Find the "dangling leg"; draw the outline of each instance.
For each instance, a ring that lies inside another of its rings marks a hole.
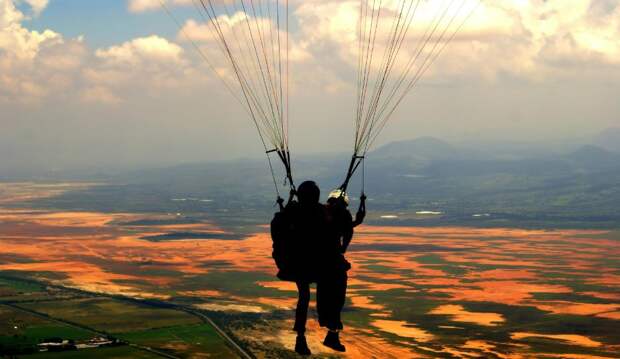
[[[310,355],[311,353],[307,345],[305,334],[305,328],[306,326],[308,309],[310,297],[310,284],[307,282],[297,282],[298,295],[298,300],[296,310],[295,322],[293,330],[297,332],[297,336],[295,350],[298,354],[305,355]]]
[[[305,329],[306,323],[310,297],[310,287],[309,283],[305,282],[297,282],[298,296],[298,300],[296,309],[295,324],[293,330],[300,334],[305,334]]]
[[[327,334],[324,340],[323,345],[324,345],[336,351],[342,352],[346,352],[346,347],[342,344],[341,343],[339,339],[339,331],[330,329]]]
[[[316,292],[316,306],[318,317],[320,327],[328,327],[329,311],[329,297],[330,295],[328,285],[325,278],[322,278],[317,281]]]
[[[327,326],[329,330],[324,340],[323,344],[328,347],[340,352],[345,352],[346,350],[345,346],[340,343],[339,336],[339,332],[343,327],[341,320],[341,312],[345,302],[346,297],[347,279],[347,275],[346,271],[336,274],[329,282],[329,287],[327,291],[330,297],[329,302]]]
[[[341,318],[342,311],[344,307],[346,300],[346,294],[348,282],[348,276],[346,271],[342,271],[341,276],[338,276],[336,286],[334,289],[336,297],[333,310],[334,310],[334,326],[341,330],[343,329],[343,324]]]

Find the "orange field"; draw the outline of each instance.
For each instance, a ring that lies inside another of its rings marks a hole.
[[[345,320],[344,342],[349,345],[349,357],[479,357],[523,358],[532,357],[567,358],[610,358],[620,351],[620,289],[620,249],[617,234],[604,231],[388,227],[362,226],[354,239],[348,258],[352,263]],[[278,310],[291,310],[295,303],[294,284],[277,281],[271,255],[271,243],[267,230],[236,240],[206,239],[149,241],[142,238],[179,231],[198,233],[224,233],[215,223],[143,226],[127,224],[145,218],[174,219],[175,215],[119,214],[11,209],[0,209],[0,271],[27,275],[41,280],[88,291],[167,300],[183,297],[198,299],[197,308],[219,312],[268,314]],[[267,328],[240,331],[248,340],[292,347],[295,342],[290,320],[279,320]],[[322,332],[311,319],[309,342],[315,353],[324,351],[320,344]],[[566,323],[583,323],[579,318],[591,318],[594,330],[568,328]],[[214,288],[212,275],[230,273],[231,282],[219,281]],[[247,287],[240,288],[235,279],[240,273],[250,275]],[[521,312],[536,316],[531,321],[515,314]],[[256,295],[247,294],[256,288]]]

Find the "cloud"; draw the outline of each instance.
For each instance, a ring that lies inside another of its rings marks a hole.
[[[23,13],[19,11],[12,0],[0,0],[0,49],[8,56],[14,57],[18,59],[33,59],[36,55],[40,47],[52,43],[57,43],[62,41],[62,37],[57,33],[50,30],[46,30],[42,32],[34,31],[30,31],[22,26],[21,23],[25,18]]]
[[[251,45],[253,36],[258,50],[264,47],[269,50],[278,48],[276,43],[271,44],[271,38],[276,42],[279,36],[282,48],[287,34],[282,28],[278,31],[273,19],[263,18],[248,17],[249,25],[252,30],[248,32],[248,21],[246,21],[246,15],[242,12],[238,12],[228,15],[221,15],[216,20],[226,41],[230,44],[233,52],[250,50],[250,55],[252,50]],[[217,49],[221,49],[219,37],[211,23],[200,23],[192,19],[188,19],[185,23],[177,35],[178,40],[187,42],[188,39],[197,43],[205,48],[205,52],[212,55],[218,53]],[[306,52],[302,43],[297,41],[295,34],[289,32],[289,61],[294,62],[301,62],[309,59],[310,54]],[[261,37],[266,41],[262,43],[255,29],[260,29],[265,32]]]
[[[90,87],[86,88],[81,94],[81,100],[87,103],[105,104],[114,105],[118,104],[122,102],[121,98],[115,94],[108,88],[101,86],[95,86]]]
[[[48,100],[65,101],[69,103],[82,101],[90,103],[97,102],[107,105],[113,105],[121,103],[128,93],[158,96],[167,89],[180,87],[182,82],[189,77],[196,79],[204,78],[195,73],[185,58],[183,48],[176,44],[161,37],[154,35],[132,39],[120,44],[93,50],[88,48],[83,37],[69,39],[50,29],[39,31],[28,30],[23,23],[28,18],[16,5],[15,1],[0,0],[0,103],[15,105],[26,105],[41,104]],[[34,12],[42,11],[48,1],[28,1]]]
[[[448,48],[441,61],[442,67],[453,73],[469,74],[476,73],[487,79],[505,73],[530,78],[553,74],[563,70],[571,71],[571,65],[604,63],[619,65],[620,59],[620,6],[617,2],[594,0],[547,0],[516,1],[501,0],[492,2],[482,2]],[[294,15],[299,21],[300,35],[315,58],[328,56],[327,51],[337,55],[341,60],[353,67],[357,65],[357,33],[359,13],[359,1],[321,1],[317,2],[302,2],[296,7]],[[421,35],[437,14],[436,2],[426,2],[419,8],[413,25],[407,36],[402,51],[403,56],[410,56],[409,50],[414,48]],[[391,22],[384,21],[378,29],[375,53],[382,54]],[[394,9],[387,5],[382,8],[385,19]],[[464,9],[474,8],[477,1],[466,1]]]
[[[27,18],[15,5],[15,1],[5,0],[0,0],[0,102],[27,103],[37,102],[51,93],[61,93],[63,89],[71,88],[74,80],[74,70],[80,66],[85,50],[82,39],[66,39],[58,33],[48,29],[43,31],[31,31],[23,26],[21,22]],[[35,12],[42,11],[47,4],[47,1],[28,1]]]
[[[608,0],[499,0],[482,4],[425,78],[429,81],[496,81],[505,76],[537,82],[550,78],[566,78],[582,76],[585,70],[592,76],[605,76],[617,73],[620,63],[620,3]],[[209,70],[186,41],[183,46],[157,35],[134,38],[118,44],[94,50],[89,50],[83,38],[69,39],[51,29],[36,31],[25,28],[23,22],[28,17],[15,6],[15,0],[0,0],[0,98],[6,100],[35,101],[59,93],[59,89],[71,89],[80,95],[75,98],[102,98],[104,103],[116,103],[129,88],[136,92],[139,85],[148,89],[142,93],[154,94],[159,90],[196,86],[197,78],[204,80],[211,77]],[[350,92],[355,83],[357,60],[357,31],[360,3],[356,0],[337,1],[333,0],[301,1],[291,1],[292,30],[288,35],[290,41],[291,91],[342,93]],[[183,30],[178,33],[176,42],[184,43],[184,33],[190,36],[214,62],[219,74],[232,80],[231,68],[218,48],[217,39],[208,25],[191,18],[185,19]],[[414,26],[408,35],[402,51],[403,59],[408,59],[423,30],[433,18],[435,2],[423,2]],[[224,26],[225,36],[246,36],[245,15],[238,12],[229,16],[221,15],[218,19]],[[127,7],[135,13],[159,8],[159,0],[130,0]],[[49,0],[23,0],[36,15],[46,8]],[[377,54],[383,50],[389,26],[381,26],[378,32]],[[265,18],[253,19],[264,28],[274,28],[273,22]],[[192,0],[166,0],[171,5],[190,5]],[[385,2],[386,15],[394,11],[393,2]],[[236,56],[240,58],[251,54],[235,48]],[[477,0],[467,0],[470,5]]]
[[[67,163],[78,157],[87,164],[95,162],[92,156],[115,163],[136,152],[135,160],[188,160],[243,155],[260,147],[250,120],[181,33],[171,39],[161,35],[175,24],[161,22],[161,16],[148,16],[138,22],[155,21],[146,28],[161,28],[148,37],[135,28],[113,44],[97,46],[86,37],[71,38],[54,28],[44,28],[46,19],[37,20],[38,31],[29,27],[31,19],[46,10],[47,0],[0,0],[0,112],[4,127],[0,134],[0,143],[13,142],[13,153],[25,154],[15,161],[27,163],[28,158],[43,158],[42,164],[54,163],[51,148],[57,148],[56,158]],[[430,135],[460,134],[545,137],[591,132],[618,121],[617,91],[620,78],[620,3],[616,0],[496,0],[484,2],[423,80],[416,95],[404,101],[394,119],[399,125],[387,129],[385,139]],[[355,99],[359,0],[291,0],[290,54],[291,132],[296,152],[320,150],[347,150]],[[191,5],[191,0],[164,0],[203,50],[214,60],[218,73],[234,82],[232,71],[222,54],[211,31]],[[129,0],[125,3],[132,14],[121,14],[113,21],[126,21],[123,16],[137,16],[141,12],[159,10],[159,0]],[[420,27],[428,23],[432,7],[420,12],[421,21],[408,35],[403,54],[407,54],[420,36]],[[222,20],[242,35],[244,17],[238,14]],[[381,27],[377,38],[383,43],[387,29]],[[274,24],[267,19],[258,19],[265,28]],[[430,5],[437,1],[421,1]]]
[[[49,3],[49,0],[25,0],[25,2],[29,4],[31,6],[32,10],[37,17],[45,8],[46,8]]]
[[[130,12],[137,13],[155,10],[160,9],[162,2],[165,4],[182,5],[186,5],[191,4],[193,0],[129,0],[128,4],[128,8]]]
[[[23,13],[17,10],[12,1],[6,0],[0,0],[0,28],[4,29],[12,24],[20,22],[23,18]]]
[[[110,47],[105,49],[98,49],[95,54],[99,58],[110,64],[137,66],[152,63],[167,63],[172,65],[181,63],[183,50],[181,47],[161,37],[154,35],[146,37],[137,38],[119,45]]]
[[[609,0],[500,0],[478,4],[479,0],[463,0],[464,5],[454,23],[459,24],[472,9],[477,9],[435,65],[430,68],[426,78],[430,79],[451,76],[477,78],[483,81],[496,81],[499,77],[507,75],[531,81],[538,81],[548,77],[569,75],[576,68],[594,68],[599,65],[620,66],[620,4]],[[289,35],[291,41],[290,60],[295,63],[296,77],[332,89],[350,90],[352,86],[343,86],[343,82],[353,85],[358,55],[358,40],[359,0],[336,1],[332,0],[301,1],[291,0],[291,20],[294,28]],[[443,10],[440,2],[421,2],[412,27],[406,36],[399,60],[395,65],[395,71],[403,71],[426,30]],[[185,34],[198,43],[222,74],[228,65],[218,50],[217,38],[210,25],[191,19],[186,19],[177,39],[183,42]],[[240,36],[243,42],[247,37],[243,13],[237,12],[227,15],[219,15],[218,20],[223,27],[225,37]],[[392,22],[383,21],[377,30],[376,54],[383,54]],[[160,0],[134,0],[129,2],[129,9],[135,12],[157,9]],[[385,1],[382,9],[383,17],[396,15],[398,9],[396,1]],[[269,19],[252,19],[266,28],[273,25]],[[192,0],[166,0],[170,5],[185,5]],[[382,65],[378,59],[373,64],[375,71]],[[194,18],[200,18],[196,12]],[[450,14],[458,7],[453,7]]]
[[[165,94],[166,89],[178,88],[186,80],[191,67],[183,55],[184,51],[180,46],[156,35],[137,38],[118,45],[96,50],[93,62],[82,71],[84,80],[89,86],[81,98],[91,103],[99,100],[102,104],[116,104],[122,102],[121,98],[131,98],[138,94],[146,94],[157,97]]]

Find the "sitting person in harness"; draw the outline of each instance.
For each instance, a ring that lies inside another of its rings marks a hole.
[[[351,266],[344,256],[351,241],[354,233],[354,228],[362,223],[366,214],[365,202],[367,197],[362,194],[358,211],[354,220],[348,208],[350,198],[341,190],[335,190],[330,193],[326,207],[328,215],[329,229],[326,246],[323,251],[324,263],[317,282],[317,308],[320,326],[328,328],[328,332],[322,344],[337,351],[346,352],[346,347],[340,343],[339,333],[343,328],[341,313],[345,303],[348,278],[347,273]]]
[[[317,283],[317,302],[320,325],[329,328],[328,333],[323,344],[337,351],[346,350],[339,342],[338,331],[342,329],[340,314],[345,300],[347,280],[346,272],[350,267],[343,255],[351,240],[353,233],[353,228],[363,221],[365,214],[365,197],[363,197],[355,222],[347,209],[348,199],[340,193],[336,196],[331,195],[327,205],[319,204],[320,190],[313,181],[306,181],[300,185],[296,194],[299,201],[291,201],[277,213],[271,223],[271,231],[273,243],[273,257],[279,270],[277,275],[281,280],[295,282],[298,290],[295,324],[293,330],[297,332],[295,351],[302,355],[311,355],[305,336],[305,331],[310,294],[310,283]]]
[[[293,329],[297,334],[295,350],[302,355],[310,355],[311,353],[307,345],[305,333],[310,294],[310,283],[316,283],[319,271],[320,261],[320,243],[322,239],[327,237],[327,213],[324,205],[319,202],[320,190],[314,181],[306,181],[299,186],[296,193],[298,201],[290,201],[280,212],[276,213],[271,223],[271,231],[273,243],[273,257],[279,270],[277,275],[280,280],[295,282],[298,290],[298,300],[296,310],[295,323]]]

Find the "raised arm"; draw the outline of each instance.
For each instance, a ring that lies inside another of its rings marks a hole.
[[[288,207],[292,205],[295,201],[294,197],[296,196],[296,191],[295,189],[291,189],[289,196],[288,201],[286,201],[286,205],[284,204],[285,200],[282,197],[278,196],[276,201],[278,205],[281,212],[285,210]]]
[[[294,197],[298,194],[297,193],[295,188],[291,188],[289,195],[288,201],[287,204],[289,204],[293,202],[294,201]]]
[[[360,205],[356,214],[355,220],[353,222],[353,227],[355,227],[363,223],[366,213],[366,201],[367,197],[363,192],[360,198]]]

